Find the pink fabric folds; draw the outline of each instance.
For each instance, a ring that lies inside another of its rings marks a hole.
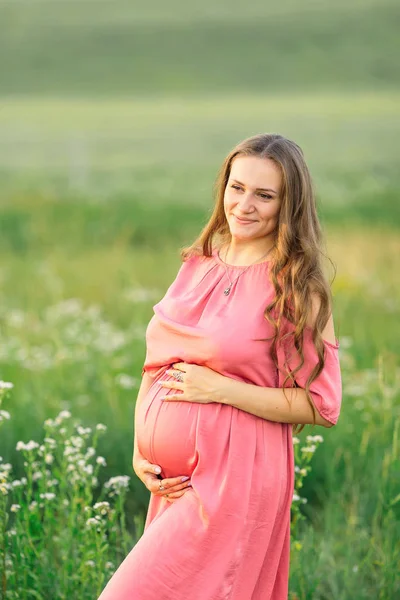
[[[224,264],[215,250],[213,257],[193,257],[182,264],[176,277],[164,296],[154,307],[154,312],[146,331],[147,347],[143,370],[151,374],[154,380],[149,391],[139,405],[135,427],[139,449],[148,460],[162,466],[162,478],[189,475],[193,487],[172,504],[162,497],[151,494],[144,533],[109,581],[98,600],[226,600],[286,600],[288,596],[290,513],[294,482],[292,425],[265,420],[231,406],[216,403],[162,402],[159,398],[173,391],[157,384],[158,379],[172,379],[164,371],[175,362],[189,362],[207,366],[229,377],[264,387],[281,387],[282,377],[269,356],[269,342],[256,340],[272,336],[271,328],[263,316],[265,306],[272,296],[273,290],[268,278],[269,262],[254,264],[245,271],[243,267],[228,267],[233,281],[243,269],[243,274],[234,282],[229,297],[222,293],[228,282]],[[328,358],[325,370],[312,387],[314,405],[330,422],[336,422],[340,409],[341,394],[338,346],[326,343]],[[313,352],[307,349],[307,362],[299,376],[299,386],[312,368]]]

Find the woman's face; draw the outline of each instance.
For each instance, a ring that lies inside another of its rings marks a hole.
[[[251,156],[239,156],[233,161],[224,196],[224,209],[232,237],[245,240],[249,240],[271,235],[276,230],[281,202],[280,194],[282,183],[282,179],[279,167],[270,159]],[[247,220],[243,223],[237,218]]]

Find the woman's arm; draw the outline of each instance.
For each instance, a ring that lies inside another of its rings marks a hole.
[[[278,422],[301,424],[313,424],[313,413],[303,387],[277,388],[269,388],[246,383],[224,376],[219,392],[219,402],[231,405],[262,418]],[[330,427],[335,424],[341,400],[341,381],[339,364],[335,356],[336,350],[332,350],[332,346],[328,350],[329,356],[322,373],[311,385],[310,391],[314,401],[316,416],[316,424],[326,427]],[[322,333],[323,339],[332,345],[336,344],[332,313]],[[319,309],[319,299],[314,295],[312,313],[308,325],[311,326]],[[317,409],[322,407],[331,420],[325,419]],[[302,380],[306,379],[305,374],[306,367],[302,372]]]
[[[219,403],[228,404],[267,420],[278,422],[302,424],[313,424],[313,416],[311,407],[307,399],[304,389],[300,388],[286,388],[285,392],[289,401],[285,398],[283,388],[268,388],[246,383],[225,376],[220,391]],[[331,427],[333,424],[322,417],[316,409],[316,424],[326,427]]]

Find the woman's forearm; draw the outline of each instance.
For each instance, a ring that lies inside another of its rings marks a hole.
[[[271,388],[259,386],[240,381],[224,376],[218,394],[217,402],[228,404],[267,420],[279,422],[298,424],[313,424],[313,414],[312,409],[307,399],[305,390],[301,388],[285,388],[286,399],[282,388]],[[316,424],[326,427],[331,427],[332,423],[324,419],[315,408],[316,416]]]

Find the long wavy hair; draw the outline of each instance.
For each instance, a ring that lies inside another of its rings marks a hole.
[[[312,294],[317,294],[320,300],[319,307],[312,329],[312,338],[318,357],[318,362],[307,379],[305,391],[313,412],[313,426],[316,422],[316,414],[310,391],[310,385],[318,377],[325,364],[323,339],[321,334],[330,316],[332,303],[331,288],[323,271],[322,256],[327,257],[323,250],[323,237],[318,217],[312,180],[301,148],[294,142],[281,135],[264,133],[256,135],[240,142],[226,157],[219,171],[214,184],[215,203],[211,216],[195,241],[190,245],[180,249],[181,258],[185,262],[191,255],[212,256],[215,245],[220,248],[230,243],[231,235],[224,208],[224,196],[233,160],[240,156],[253,156],[272,160],[280,169],[282,177],[281,202],[277,225],[274,235],[275,247],[271,262],[270,277],[275,290],[274,299],[265,308],[264,317],[272,325],[274,333],[272,337],[271,356],[278,370],[278,345],[289,342],[289,347],[294,344],[301,361],[292,371],[289,366],[285,352],[283,389],[290,380],[290,387],[298,387],[294,377],[304,364],[303,337],[312,309]],[[303,430],[305,424],[293,424],[296,434]]]

